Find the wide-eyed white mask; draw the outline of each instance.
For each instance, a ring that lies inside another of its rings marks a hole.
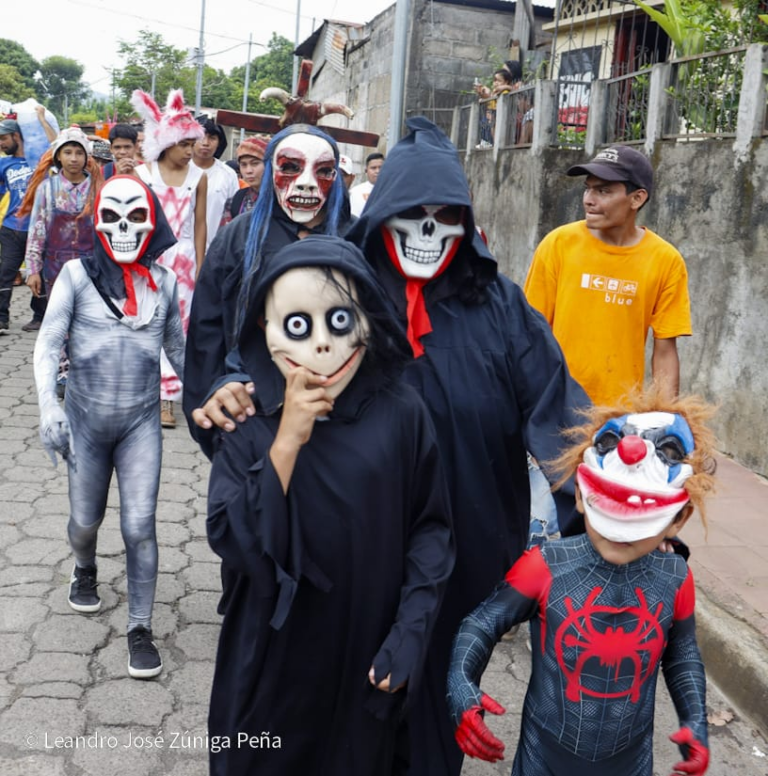
[[[365,352],[369,328],[368,321],[356,303],[357,295],[353,281],[334,270],[330,278],[324,269],[313,267],[300,267],[289,270],[278,278],[268,292],[265,303],[266,343],[273,360],[284,377],[296,366],[302,366],[314,373],[329,378],[321,384],[332,398],[336,398],[349,385],[359,368]]]
[[[336,161],[332,147],[326,140],[315,135],[304,133],[297,133],[285,137],[276,147],[273,154],[273,182],[276,195],[281,208],[291,220],[303,224],[311,222],[319,215],[327,200],[336,174]]]
[[[425,280],[433,278],[450,263],[465,233],[463,207],[452,205],[424,205],[413,207],[399,213],[385,222],[383,228],[385,244],[392,260],[406,277]]]
[[[604,537],[614,542],[631,542],[652,537],[665,530],[689,499],[683,484],[694,473],[691,465],[683,461],[694,451],[694,439],[688,423],[681,415],[664,412],[651,412],[625,415],[609,420],[594,436],[594,445],[586,450],[583,463],[577,468],[577,479],[583,498],[586,514],[593,528]]]
[[[126,176],[118,176],[109,179],[104,185],[99,194],[95,209],[94,225],[100,240],[110,258],[121,264],[131,264],[143,255],[156,224],[153,200],[147,188],[137,179]]]

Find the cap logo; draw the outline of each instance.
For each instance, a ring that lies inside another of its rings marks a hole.
[[[619,154],[617,149],[613,148],[609,148],[602,151],[596,156],[594,160],[595,162],[602,161],[613,163],[619,163]]]

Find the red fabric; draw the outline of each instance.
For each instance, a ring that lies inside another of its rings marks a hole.
[[[148,268],[138,262],[130,264],[124,264],[120,265],[123,271],[127,299],[123,309],[123,311],[128,317],[137,315],[137,304],[134,285],[131,272],[134,272],[146,278],[149,286],[153,291],[157,291],[156,285]]]

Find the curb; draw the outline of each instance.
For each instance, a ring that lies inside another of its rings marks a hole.
[[[696,616],[697,638],[705,666],[707,675],[742,714],[748,718],[764,735],[768,737],[768,642],[751,627],[710,600],[699,587],[697,591]]]

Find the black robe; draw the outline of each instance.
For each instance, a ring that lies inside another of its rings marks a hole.
[[[367,353],[359,372],[336,400],[330,419],[316,422],[309,442],[301,448],[286,496],[268,455],[280,422],[284,380],[270,359],[258,321],[263,290],[259,288],[240,343],[244,366],[257,377],[257,414],[231,434],[221,434],[212,465],[207,526],[210,545],[225,564],[222,627],[211,699],[209,734],[231,745],[211,754],[211,774],[234,776],[388,776],[392,771],[399,722],[405,701],[418,687],[430,635],[454,557],[448,496],[431,418],[416,392],[393,377],[366,368]],[[360,261],[353,268],[322,251],[315,264],[332,264],[374,288],[373,274],[351,245],[345,250]],[[392,687],[407,681],[407,688],[396,693],[381,692],[370,685],[367,672],[373,664],[378,681],[391,673]],[[296,265],[279,254],[279,270],[267,271],[260,285],[267,289],[278,275]],[[376,323],[388,315],[382,296]],[[402,336],[391,319],[390,340]],[[292,247],[312,246],[313,237]]]
[[[448,270],[424,286],[424,298],[433,331],[420,339],[426,353],[409,364],[403,376],[423,397],[437,429],[438,443],[449,482],[458,556],[433,636],[423,684],[409,714],[413,776],[458,776],[463,756],[455,742],[445,699],[451,641],[462,619],[484,600],[525,548],[529,532],[530,494],[526,449],[543,463],[557,457],[564,443],[559,431],[578,422],[576,411],[590,402],[581,388],[570,376],[562,353],[545,319],[528,304],[520,287],[497,272],[496,263],[475,229],[468,186],[455,147],[430,121],[418,117],[407,122],[412,133],[398,143],[387,158],[364,211],[347,237],[362,248],[406,324],[405,282],[392,265],[380,235],[380,225],[398,213],[418,205],[461,205],[467,209],[466,235]],[[560,524],[566,533],[583,529],[575,518],[572,490],[555,494]]]

